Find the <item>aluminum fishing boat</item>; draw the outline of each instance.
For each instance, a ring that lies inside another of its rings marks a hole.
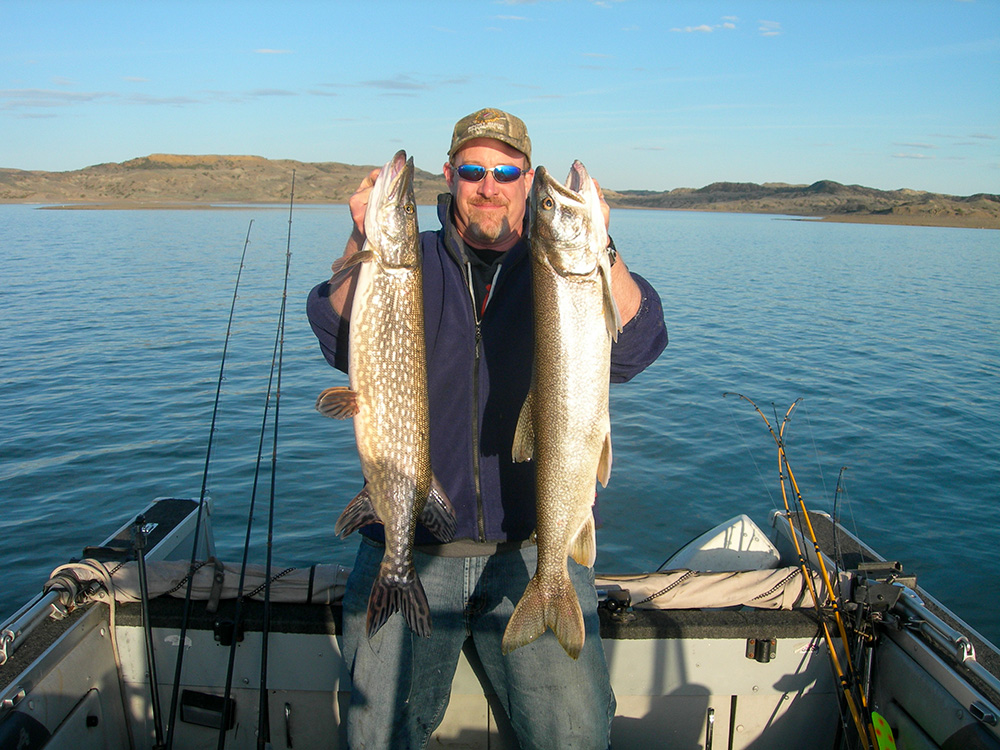
[[[682,549],[658,572],[599,576],[601,629],[618,704],[612,741],[616,748],[1000,748],[1000,653],[920,587],[899,563],[885,560],[826,514],[773,511],[767,534],[744,515],[725,522]],[[3,624],[0,639],[0,750],[115,748],[345,748],[341,719],[352,686],[339,650],[340,598],[348,570],[334,565],[297,569],[230,566],[215,559],[209,501],[158,499],[96,547],[83,548],[77,560],[57,569],[38,595]],[[513,748],[517,745],[472,649],[467,648],[454,678],[451,703],[433,739],[435,748]]]

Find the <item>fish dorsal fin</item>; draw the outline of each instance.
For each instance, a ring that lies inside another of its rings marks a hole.
[[[529,391],[522,406],[519,416],[514,436],[512,450],[512,458],[514,462],[524,462],[532,459],[534,450],[534,431],[532,415],[532,407],[534,388],[532,387]]]
[[[596,535],[594,519],[591,512],[572,541],[569,551],[572,558],[578,563],[587,567],[593,567],[596,559]]]

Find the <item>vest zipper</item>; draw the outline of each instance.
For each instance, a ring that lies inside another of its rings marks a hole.
[[[472,430],[473,437],[472,444],[475,488],[477,507],[479,542],[486,542],[485,518],[481,486],[480,465],[479,434],[478,406],[479,402],[479,381],[480,355],[482,335],[479,321],[477,319],[475,334],[474,379],[473,395]]]
[[[475,325],[475,344],[472,392],[472,438],[471,442],[475,496],[476,496],[478,542],[486,542],[485,518],[481,486],[479,436],[479,388],[482,333],[481,328],[481,320],[476,303],[471,264],[467,260],[466,265],[466,278]]]

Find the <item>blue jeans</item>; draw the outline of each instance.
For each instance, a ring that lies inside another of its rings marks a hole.
[[[343,607],[344,632],[341,649],[352,674],[352,695],[347,717],[348,745],[353,748],[424,748],[444,715],[460,653],[470,635],[492,687],[510,720],[522,748],[580,748],[605,750],[610,744],[610,726],[616,707],[600,636],[592,571],[569,560],[570,574],[580,599],[586,626],[586,643],[577,661],[568,656],[551,631],[503,657],[500,644],[506,624],[536,566],[537,549],[534,545],[481,557],[441,557],[416,552],[413,559],[431,609],[432,635],[424,639],[412,633],[398,612],[370,639],[365,634],[368,597],[383,554],[383,547],[363,539],[347,587]]]

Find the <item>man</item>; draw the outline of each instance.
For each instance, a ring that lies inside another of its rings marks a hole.
[[[412,635],[401,615],[393,615],[370,640],[365,633],[368,596],[382,557],[382,529],[376,525],[362,529],[363,538],[344,598],[343,654],[351,670],[353,689],[346,723],[351,747],[424,747],[444,715],[460,651],[469,637],[523,748],[607,748],[615,706],[599,631],[592,571],[569,560],[570,572],[585,614],[586,641],[578,660],[570,659],[551,632],[504,656],[500,645],[506,624],[537,564],[536,548],[530,539],[535,526],[534,465],[512,461],[511,450],[517,418],[531,380],[533,325],[526,203],[532,180],[530,140],[522,120],[496,109],[483,109],[457,122],[443,172],[450,192],[439,197],[440,230],[421,232],[432,468],[455,508],[458,527],[453,541],[443,545],[418,526],[414,563],[430,604],[434,632],[426,639]],[[646,281],[628,271],[619,255],[612,269],[612,288],[624,326],[612,351],[611,381],[624,382],[648,366],[662,352],[667,340],[660,299]],[[346,371],[353,278],[332,289],[327,281],[311,291],[308,304],[309,319],[329,363]],[[355,227],[344,251],[347,256],[363,247],[366,204],[377,174],[373,170],[349,201]]]

